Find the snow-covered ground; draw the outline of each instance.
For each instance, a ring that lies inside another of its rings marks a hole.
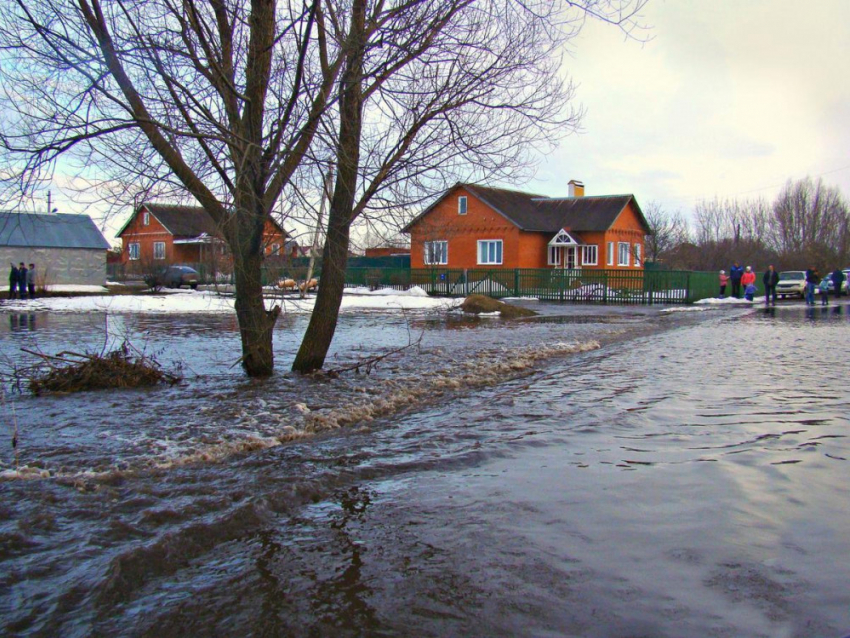
[[[78,297],[53,297],[30,300],[2,301],[0,311],[100,312],[119,313],[171,313],[180,314],[203,313],[234,313],[234,298],[229,295],[222,295],[209,291],[180,290],[138,295],[97,295]],[[384,290],[371,291],[367,288],[346,289],[340,309],[345,310],[414,310],[447,309],[458,304],[458,300],[430,297],[422,288],[414,287],[406,291]],[[315,294],[303,299],[290,295],[270,294],[266,299],[267,308],[279,303],[287,313],[306,313],[312,311],[315,301]],[[72,292],[95,292],[76,289]],[[104,292],[102,287],[92,287]]]

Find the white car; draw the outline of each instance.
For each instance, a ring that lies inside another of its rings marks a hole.
[[[778,297],[783,298],[789,295],[795,295],[804,298],[806,288],[805,271],[784,271],[779,273],[779,280],[775,290]]]

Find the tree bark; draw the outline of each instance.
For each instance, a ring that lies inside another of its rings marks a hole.
[[[335,332],[344,288],[349,244],[349,234],[358,182],[362,120],[362,105],[363,59],[366,38],[365,33],[366,0],[354,0],[352,7],[351,26],[347,43],[346,64],[341,80],[340,95],[340,123],[337,156],[338,173],[329,212],[328,231],[325,243],[321,281],[311,319],[292,367],[295,372],[308,373],[322,368]]]
[[[263,296],[261,274],[262,255],[252,255],[241,259],[237,258],[234,269],[236,290],[235,297],[235,307],[237,315],[243,353],[241,363],[247,375],[253,377],[266,377],[272,375],[274,366],[274,357],[272,340],[274,325],[280,313],[280,306],[275,306],[270,310],[266,310]]]
[[[323,259],[322,275],[314,309],[306,332],[292,367],[294,372],[308,373],[322,368],[335,333],[344,288],[349,242],[349,224],[338,215],[334,215],[332,210],[328,230]]]

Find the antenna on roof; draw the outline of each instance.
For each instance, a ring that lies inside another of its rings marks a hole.
[[[52,206],[51,191],[48,191],[47,196],[47,210],[48,214],[54,213],[58,213],[58,208],[52,208]]]

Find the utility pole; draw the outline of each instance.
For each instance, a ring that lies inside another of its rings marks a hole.
[[[307,273],[303,288],[301,291],[301,298],[306,297],[307,285],[312,277],[318,250],[318,246],[322,228],[326,201],[330,202],[331,196],[331,191],[334,175],[334,165],[332,162],[323,181],[321,198],[316,227],[311,246],[310,251]]]

